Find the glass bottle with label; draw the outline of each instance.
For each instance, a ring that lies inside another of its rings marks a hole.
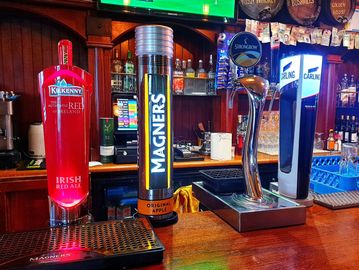
[[[123,73],[123,66],[122,62],[119,57],[119,54],[117,49],[115,49],[114,52],[114,57],[112,61],[111,72],[111,87],[113,92],[121,92],[123,89],[122,78],[123,80],[123,75],[119,73]]]
[[[356,86],[355,79],[354,75],[351,75],[350,81],[348,89],[349,93],[349,107],[355,107],[356,105]]]
[[[352,143],[356,143],[358,142],[357,137],[357,130],[356,117],[354,116],[352,116],[351,126],[350,133],[350,142]]]
[[[344,115],[341,115],[340,118],[339,126],[338,135],[339,135],[341,140],[345,139],[344,138],[345,122],[345,120]]]
[[[216,94],[215,87],[215,78],[216,74],[213,65],[213,58],[211,53],[209,61],[209,68],[207,76],[208,76],[208,87],[207,94]]]
[[[124,91],[127,92],[135,92],[135,83],[134,68],[134,64],[132,60],[132,55],[131,51],[128,51],[127,56],[126,63],[125,61],[125,66],[124,70],[126,74],[125,73],[124,82]]]
[[[182,60],[182,71],[185,73],[187,66],[187,64],[186,60]]]
[[[195,76],[195,71],[192,67],[192,60],[190,59],[188,59],[187,63],[187,67],[185,71],[185,76],[187,77],[194,78]]]
[[[332,151],[334,151],[335,145],[334,133],[333,129],[330,129],[329,132],[329,136],[327,142],[327,150]]]
[[[201,60],[199,60],[198,67],[196,74],[198,78],[207,78],[207,73],[203,66],[203,61]]]
[[[344,131],[344,136],[343,141],[346,142],[350,142],[350,132],[351,128],[350,121],[350,117],[348,114],[346,117],[346,123]]]
[[[340,84],[341,88],[341,101],[342,107],[347,107],[349,104],[349,102],[348,87],[349,81],[346,73],[343,77]]]
[[[173,72],[173,92],[176,94],[183,94],[184,92],[184,72],[181,67],[181,61],[177,58],[175,62],[175,68]]]

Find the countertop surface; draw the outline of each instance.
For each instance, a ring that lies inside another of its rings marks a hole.
[[[174,162],[174,168],[197,168],[216,166],[226,166],[241,165],[242,161],[241,156],[237,156],[233,159],[224,161],[212,160],[206,155],[204,161],[194,161],[178,162]],[[23,178],[46,177],[46,170],[20,170],[12,169],[10,170],[0,170],[0,181],[4,180],[3,181],[16,178]],[[90,167],[90,173],[102,173],[111,172],[132,171],[136,171],[138,168],[137,164],[115,164],[111,163],[98,166]],[[258,164],[267,164],[276,163],[278,160],[277,156],[258,153]]]
[[[307,210],[307,219],[305,225],[255,231],[251,232],[239,233],[213,213],[209,211],[190,214],[180,214],[178,223],[171,226],[154,229],[165,247],[163,263],[138,269],[174,269],[178,270],[185,269],[211,270],[234,269],[340,269],[359,269],[359,208],[344,209],[334,211],[315,205]]]

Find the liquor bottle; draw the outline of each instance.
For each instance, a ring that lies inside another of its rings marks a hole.
[[[357,137],[357,129],[356,118],[357,117],[353,116],[352,117],[350,132],[350,142],[352,143],[356,143],[358,142]]]
[[[208,73],[207,75],[209,80],[208,81],[208,89],[207,94],[216,94],[215,87],[215,78],[216,74],[214,70],[213,63],[213,58],[211,53],[209,61],[209,68]]]
[[[330,129],[329,132],[329,136],[327,140],[327,150],[332,151],[334,151],[335,145],[334,133],[333,129]]]
[[[350,117],[348,114],[346,117],[346,123],[344,131],[343,129],[344,132],[344,136],[343,141],[346,142],[350,142],[350,132],[351,128],[350,123]]]
[[[356,105],[356,84],[354,75],[351,75],[350,81],[348,89],[349,93],[349,107],[355,107]]]
[[[124,91],[127,92],[134,92],[135,90],[135,86],[134,65],[132,59],[132,55],[131,51],[128,51],[126,60],[124,70],[126,74],[124,78]]]
[[[211,53],[209,60],[209,64],[208,77],[210,79],[214,79],[216,74],[214,70],[213,63],[213,57]]]
[[[123,73],[123,66],[122,62],[119,57],[119,54],[117,49],[115,49],[114,52],[114,57],[112,61],[111,74],[111,87],[113,92],[121,92],[123,89],[122,79],[123,75],[119,73]]]
[[[182,69],[185,74],[187,64],[186,61],[187,60],[182,60]]]
[[[258,76],[264,77],[263,74],[263,65],[260,63],[258,63],[255,67],[255,69],[254,74]]]
[[[236,154],[238,155],[242,155],[243,142],[244,140],[242,129],[243,123],[242,115],[238,115],[237,130],[236,135]]]
[[[200,60],[199,59],[198,68],[196,72],[197,77],[200,78],[207,78],[207,73],[204,68],[203,66],[203,62],[204,61]]]
[[[175,62],[175,68],[173,72],[173,90],[175,94],[183,94],[184,90],[184,72],[181,67],[181,63],[180,59],[177,58]]]
[[[269,62],[268,57],[266,57],[263,63],[262,70],[263,68],[263,77],[268,80],[269,79],[270,71],[270,66]]]
[[[343,115],[340,116],[339,126],[338,133],[340,137],[341,140],[344,140],[344,136],[345,124],[345,116]]]
[[[342,107],[348,107],[349,103],[348,86],[349,83],[348,78],[346,73],[343,77],[340,84],[341,90],[341,99]]]
[[[188,59],[187,63],[187,67],[185,71],[185,76],[187,77],[194,78],[195,76],[195,71],[192,67],[192,60],[190,59]]]

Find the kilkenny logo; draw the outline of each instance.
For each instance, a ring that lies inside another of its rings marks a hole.
[[[78,86],[74,86],[66,82],[65,79],[61,79],[63,80],[57,80],[57,81],[54,85],[50,85],[49,88],[49,95],[53,97],[62,96],[83,96],[83,88]]]

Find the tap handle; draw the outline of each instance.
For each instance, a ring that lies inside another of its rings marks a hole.
[[[62,65],[72,65],[72,57],[73,59],[72,50],[72,45],[71,41],[67,40],[60,40],[58,43],[58,52],[59,64]]]

